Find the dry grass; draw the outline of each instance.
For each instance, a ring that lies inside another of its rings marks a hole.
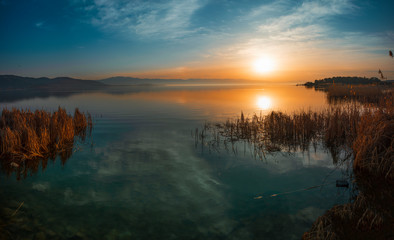
[[[265,156],[266,152],[285,151],[305,151],[319,143],[326,147],[331,153],[335,161],[353,161],[353,168],[356,182],[360,192],[353,203],[336,206],[317,219],[310,230],[303,235],[303,239],[394,239],[394,118],[393,94],[383,95],[375,104],[367,105],[361,105],[354,102],[347,105],[336,105],[319,112],[302,111],[291,114],[287,114],[280,112],[272,112],[264,116],[258,116],[246,117],[242,114],[234,120],[228,120],[224,123],[206,124],[203,130],[199,132],[197,140],[204,139],[205,145],[218,147],[229,142],[233,144],[240,141],[247,142],[255,146],[254,150],[263,153],[258,156]]]
[[[375,121],[381,121],[375,116],[382,116],[378,113],[393,111],[394,101],[394,96],[391,92],[390,94],[381,94],[379,100],[374,104],[361,104],[353,101],[349,103],[338,105],[333,105],[323,110],[315,112],[303,110],[289,114],[278,111],[273,111],[265,116],[255,114],[249,117],[242,114],[234,119],[229,119],[223,123],[206,123],[200,132],[197,128],[195,132],[196,143],[218,150],[222,144],[227,148],[229,142],[234,149],[234,144],[238,142],[245,142],[250,143],[253,147],[255,155],[264,158],[266,153],[281,151],[293,152],[298,151],[307,151],[313,146],[316,150],[316,146],[320,143],[332,154],[334,161],[351,159],[353,156],[353,144],[360,133],[358,129],[364,126],[359,123],[370,118],[370,122],[367,125]],[[368,89],[369,87],[360,86],[360,89]],[[340,154],[342,159],[338,158]]]
[[[391,182],[394,182],[394,108],[392,107],[384,110],[380,109],[372,113],[365,114],[362,118],[358,129],[357,138],[353,144],[353,149],[355,153],[354,168],[356,172],[363,172],[366,174],[373,176],[379,176],[384,178]],[[391,159],[391,161],[386,161],[386,159]]]
[[[319,112],[307,111],[301,111],[290,114],[274,111],[264,116],[255,114],[251,117],[245,117],[243,113],[237,118],[233,120],[229,119],[224,123],[207,123],[201,131],[196,131],[197,141],[204,145],[219,148],[221,144],[226,145],[229,143],[233,144],[240,141],[248,142],[253,145],[255,155],[263,158],[268,153],[280,151],[294,152],[297,151],[308,151],[312,145],[315,149],[320,142],[331,152],[336,161],[337,155],[343,150],[350,149],[357,134],[358,124],[362,115],[369,110],[361,108],[354,104],[348,104],[350,105],[331,107]]]
[[[386,99],[391,98],[394,93],[391,85],[345,85],[338,84],[334,85],[330,85],[327,89],[327,98],[330,103],[340,103],[348,101],[352,101],[354,100],[363,103],[368,103],[379,104],[382,100]]]
[[[394,231],[393,227],[394,221],[392,217],[385,212],[379,211],[368,199],[367,194],[361,192],[357,197],[354,203],[350,203],[343,205],[337,205],[330,209],[323,215],[317,219],[308,232],[305,232],[302,238],[304,240],[312,240],[319,239],[323,240],[332,239],[363,239],[367,240],[372,239],[394,239]],[[391,206],[386,206],[386,210]]]
[[[336,206],[329,210],[315,222],[309,232],[304,234],[303,239],[333,239],[326,237],[331,234],[335,234],[336,239],[394,239],[394,193],[393,195],[394,184],[394,109],[392,101],[387,101],[385,106],[371,111],[365,112],[362,116],[358,125],[356,137],[353,142],[352,146],[352,150],[354,157],[353,167],[356,181],[360,192],[355,201],[346,205]]]
[[[26,175],[29,169],[33,172],[38,171],[39,161],[36,160],[42,160],[42,165],[44,169],[48,159],[55,159],[58,154],[63,163],[71,156],[74,144],[74,140],[77,135],[83,141],[92,128],[92,119],[90,114],[85,115],[76,108],[73,116],[67,114],[65,110],[59,107],[58,110],[52,113],[41,110],[37,110],[34,112],[27,110],[11,109],[13,110],[3,109],[0,121],[0,160],[4,170],[8,173],[15,171]]]

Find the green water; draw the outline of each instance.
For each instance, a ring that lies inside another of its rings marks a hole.
[[[80,93],[0,102],[1,108],[8,107],[54,110],[60,105],[71,112],[77,107],[92,114],[95,123],[92,137],[88,142],[77,144],[75,153],[63,166],[59,159],[49,162],[47,168],[18,181],[15,175],[7,176],[3,173],[0,177],[1,192],[0,197],[1,218],[7,219],[7,225],[0,228],[2,235],[10,239],[300,239],[303,233],[308,230],[316,218],[334,205],[348,201],[348,191],[335,187],[335,180],[342,177],[342,170],[336,170],[330,155],[321,149],[307,153],[280,153],[268,156],[265,161],[254,159],[248,145],[239,146],[238,155],[223,149],[218,152],[197,146],[191,133],[196,128],[201,128],[206,121],[220,121],[236,116],[242,111],[247,114],[258,112],[264,114],[272,110],[294,111],[298,109],[316,109],[327,105],[324,93],[292,86],[264,87],[203,87],[187,88],[135,89],[105,93]],[[324,187],[272,197],[268,195],[301,189],[325,183]],[[261,97],[269,98],[269,103],[261,104]],[[12,218],[7,218],[24,202],[22,206]],[[254,198],[263,195],[262,199]]]

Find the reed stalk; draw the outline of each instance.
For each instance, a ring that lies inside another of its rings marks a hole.
[[[65,109],[59,107],[58,110],[52,113],[42,110],[37,110],[33,112],[29,109],[25,110],[15,109],[3,109],[0,118],[0,160],[3,168],[8,173],[16,171],[22,173],[26,176],[29,169],[34,172],[38,170],[39,160],[42,160],[42,165],[44,169],[48,159],[54,159],[59,155],[63,163],[71,156],[74,143],[76,137],[83,141],[86,137],[87,133],[90,133],[93,125],[90,114],[82,114],[77,107],[73,116],[67,113]]]

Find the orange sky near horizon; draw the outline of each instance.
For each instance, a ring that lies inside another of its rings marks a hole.
[[[93,79],[97,79],[114,76],[124,76],[146,78],[177,79],[225,79],[252,80],[268,82],[298,82],[311,81],[323,78],[337,76],[380,77],[378,73],[380,68],[388,79],[394,79],[394,61],[385,55],[372,57],[368,55],[360,54],[352,54],[348,52],[338,51],[331,51],[315,49],[312,53],[308,49],[298,50],[291,50],[291,45],[288,46],[283,46],[284,50],[273,55],[271,50],[269,54],[265,54],[260,51],[246,50],[247,54],[243,53],[234,54],[230,56],[221,56],[215,59],[209,59],[186,63],[182,66],[170,68],[149,68],[138,71],[126,72],[114,72],[92,76],[88,76]],[[274,66],[272,70],[265,72],[260,72],[256,71],[256,61],[263,58],[273,62]]]

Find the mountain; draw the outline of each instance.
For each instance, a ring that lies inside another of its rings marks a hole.
[[[141,78],[129,77],[119,76],[115,76],[117,77],[112,77],[100,80],[98,81],[109,85],[149,85],[160,84],[158,85],[167,84],[223,84],[246,83],[246,81],[242,80],[238,80],[216,79],[185,79],[187,80],[181,79],[157,79]]]
[[[0,75],[0,90],[26,90],[49,91],[68,91],[91,90],[95,90],[104,88],[110,86],[132,85],[133,86],[161,85],[182,84],[202,84],[206,85],[213,84],[254,84],[257,82],[243,80],[221,79],[157,79],[141,78],[118,76],[95,81],[96,80],[85,80],[66,77],[47,78],[47,77],[36,78],[11,75]]]
[[[112,77],[100,80],[98,81],[109,85],[136,85],[155,84],[167,84],[181,81],[185,81],[186,80],[174,79],[155,79],[137,78],[131,77],[115,76],[117,77]]]
[[[48,78],[44,77],[40,78],[24,77],[12,75],[0,75],[0,90],[30,90],[53,91],[64,91],[87,90],[100,89],[106,87],[107,85],[103,83],[98,81],[77,79],[66,77]]]
[[[54,90],[87,90],[98,89],[106,87],[107,85],[98,81],[77,79],[66,77],[59,77],[49,80],[46,84],[37,86],[37,88],[43,89]]]

